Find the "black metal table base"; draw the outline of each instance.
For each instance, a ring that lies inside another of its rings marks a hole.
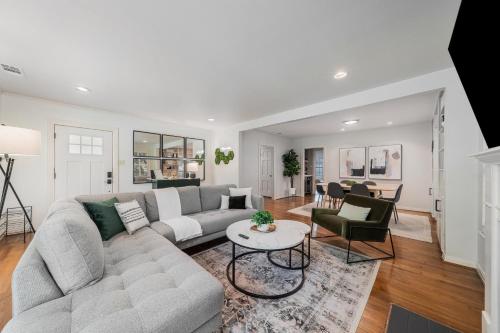
[[[294,248],[288,249],[289,253],[288,260],[288,265],[284,265],[277,262],[272,257],[272,253],[277,252],[282,252],[283,250],[272,251],[268,251],[267,254],[268,260],[273,264],[278,267],[285,269],[296,270],[302,269],[302,266],[292,266],[292,251],[302,254],[303,250],[304,249],[301,250],[297,248],[300,244]],[[309,267],[310,263],[310,249],[311,233],[309,233],[308,236],[308,243],[307,245],[308,249],[307,254],[304,253],[305,258],[307,258],[307,262],[305,264],[301,264],[306,268]]]
[[[246,252],[236,255],[236,244],[232,241],[232,259],[227,266],[226,272],[228,280],[235,289],[249,296],[264,299],[277,299],[287,297],[299,291],[303,287],[305,280],[305,268],[310,264],[310,244],[309,247],[309,251],[308,255],[305,254],[304,245],[304,240],[302,243],[291,248],[270,251],[262,250],[255,250]],[[281,268],[289,270],[301,270],[301,281],[294,289],[284,293],[278,294],[260,294],[249,291],[237,285],[235,276],[236,270],[236,261],[244,256],[256,254],[258,253],[266,253],[269,261],[274,265]],[[301,266],[297,267],[291,265],[291,259],[289,262],[289,266],[278,264],[269,257],[271,252],[285,251],[288,250],[291,258],[291,251],[298,251],[301,255]],[[307,266],[305,264],[305,257],[308,257]],[[296,249],[299,245],[301,249]]]

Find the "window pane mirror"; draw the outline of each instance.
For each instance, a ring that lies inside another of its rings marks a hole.
[[[161,134],[148,133],[146,132],[134,131],[134,146],[133,151],[135,157],[160,157],[161,138]]]
[[[182,160],[178,160],[172,159],[174,160],[162,160],[162,172],[165,178],[170,179],[177,179],[184,178],[184,161]]]
[[[134,183],[142,183],[151,182],[151,170],[160,170],[160,160],[150,159],[146,159],[134,158],[133,163],[133,177]]]
[[[184,138],[182,137],[175,136],[163,135],[163,156],[161,157],[168,158],[184,158]]]
[[[204,161],[200,160],[186,160],[186,178],[196,178],[205,179],[205,168]]]
[[[192,159],[204,159],[205,155],[205,153],[204,140],[190,138],[186,138],[186,157]]]

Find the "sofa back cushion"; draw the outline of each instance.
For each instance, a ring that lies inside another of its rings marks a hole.
[[[86,212],[79,207],[72,208],[70,204],[64,205],[59,202],[61,209],[50,209],[51,213],[38,229],[34,239],[35,246],[48,268],[54,280],[62,292],[66,295],[78,289],[95,283],[103,276],[104,268],[104,249],[98,229]]]
[[[199,187],[195,186],[186,186],[182,187],[178,187],[177,190],[178,191],[181,205],[181,214],[186,215],[193,214],[201,212],[202,208],[201,204],[200,197]],[[150,222],[157,221],[159,220],[159,216],[158,207],[154,191],[151,190],[145,193],[146,211],[146,216]]]
[[[201,202],[201,206],[203,211],[219,209],[221,205],[221,196],[223,195],[230,196],[229,188],[234,188],[237,186],[229,183],[224,185],[215,185],[201,186],[199,187]]]
[[[130,192],[126,193],[112,193],[96,195],[83,195],[75,197],[76,200],[81,203],[88,202],[100,202],[111,199],[115,197],[120,203],[129,202],[134,200],[138,200],[137,201],[145,213],[147,209],[146,206],[145,197],[144,193],[140,192]]]

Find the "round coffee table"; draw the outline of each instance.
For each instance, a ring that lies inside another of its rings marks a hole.
[[[239,291],[247,295],[258,298],[271,299],[275,299],[289,296],[295,293],[301,289],[305,280],[305,269],[310,263],[310,236],[311,230],[310,226],[300,222],[288,220],[275,220],[276,230],[268,233],[251,230],[252,223],[251,220],[243,220],[232,224],[227,228],[226,233],[227,237],[232,243],[232,259],[227,266],[227,277],[232,286]],[[252,254],[266,253],[269,262],[278,267],[288,270],[301,270],[301,281],[297,287],[290,291],[279,294],[257,294],[238,286],[235,278],[236,266],[237,260],[245,256],[254,255]],[[289,256],[288,265],[281,264],[272,258],[272,253],[280,251],[289,251]],[[292,251],[298,252],[301,257],[301,264],[298,266],[292,266]],[[236,245],[252,250],[236,255]],[[306,254],[304,248],[304,243],[306,234],[308,237],[308,253]],[[248,239],[240,236],[241,235],[248,236]],[[307,257],[307,264],[305,260]]]

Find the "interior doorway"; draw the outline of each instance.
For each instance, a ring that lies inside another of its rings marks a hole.
[[[259,185],[260,195],[267,197],[274,198],[274,146],[260,145],[259,162]]]
[[[304,188],[304,195],[315,195],[316,191],[316,184],[324,181],[324,148],[308,148],[304,150],[304,166],[303,170]]]

